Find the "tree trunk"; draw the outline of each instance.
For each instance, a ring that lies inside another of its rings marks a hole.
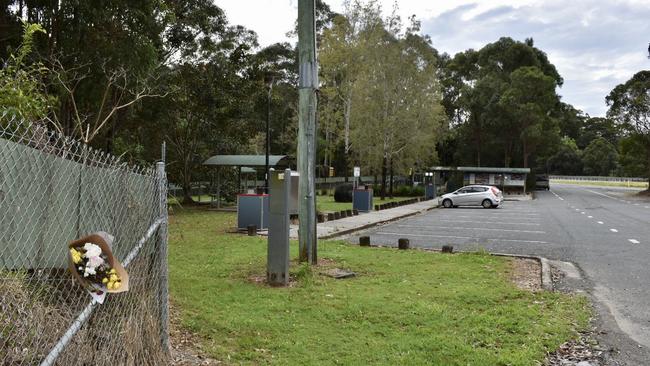
[[[183,181],[182,187],[183,189],[183,204],[190,204],[194,203],[191,194],[191,168],[190,159],[186,157],[184,160],[183,173],[182,181]]]
[[[385,156],[384,155],[382,163],[382,167],[381,180],[382,180],[381,185],[381,190],[380,197],[382,201],[385,200],[386,194],[386,185],[387,165],[387,160]]]
[[[344,152],[343,161],[344,171],[343,169],[344,181],[346,183],[349,181],[348,176],[349,176],[348,171],[348,153],[346,152]]]
[[[528,157],[529,153],[528,152],[528,148],[526,140],[524,138],[523,143],[523,168],[528,168]]]
[[[351,148],[350,139],[350,122],[351,100],[351,91],[348,97],[344,104],[345,104],[344,109],[344,168],[345,183],[349,182],[348,181],[348,170],[349,166],[348,156],[350,152],[350,146]]]
[[[645,192],[650,193],[650,141],[647,141],[646,143],[647,161],[648,174],[649,184],[648,188]]]
[[[389,196],[392,200],[393,196],[393,182],[394,178],[393,169],[393,160],[391,157],[390,162],[390,171],[389,192]]]

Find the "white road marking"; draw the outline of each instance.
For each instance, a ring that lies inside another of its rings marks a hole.
[[[639,206],[641,204],[638,203],[634,203],[635,206]]]
[[[602,221],[598,221],[598,224],[602,224],[601,225],[605,223]]]
[[[576,211],[580,211],[577,207],[575,210]]]
[[[432,229],[448,229],[471,230],[479,230],[492,231],[509,232],[530,233],[541,234],[545,234],[545,231],[523,230],[506,229],[492,228],[488,228],[466,227],[456,227],[434,226],[428,226],[426,227],[410,225],[395,225],[401,227],[412,228],[427,229],[431,228]]]
[[[638,240],[634,239],[629,239],[627,240],[634,244],[639,244],[640,242]]]
[[[602,196],[612,199],[617,200],[623,202],[627,202],[623,200],[616,197],[615,197],[605,194],[595,191],[589,189],[585,189],[586,191]]]
[[[619,231],[616,229],[610,228],[610,231],[616,233]]]
[[[452,217],[455,218],[468,218],[470,219],[475,218],[478,220],[473,222],[482,222],[481,220],[486,216],[478,215],[456,215]],[[519,220],[536,220],[539,218],[535,217],[521,217],[518,215],[515,217],[502,217],[505,219],[510,219],[515,218]]]
[[[649,209],[650,207],[648,206],[644,206],[644,208]]]
[[[487,238],[483,238],[463,236],[451,236],[431,234],[409,234],[390,232],[377,232],[376,235],[390,235],[410,237],[440,238],[445,238],[468,239],[473,239],[479,241],[479,240],[496,241],[520,242],[525,243],[534,243],[549,244],[545,241],[523,240],[509,239]]]
[[[580,213],[584,215],[586,214],[583,210],[583,212]]]
[[[564,201],[564,198],[560,197],[559,195],[552,191],[551,192],[552,194],[556,196],[559,200]]]
[[[482,221],[481,219],[480,223],[490,224],[494,224],[515,225],[528,225],[539,226],[542,225],[538,223],[522,222],[506,222],[486,221]],[[435,221],[442,222],[447,222],[472,223],[477,223],[477,221],[475,220],[452,220],[438,219]]]
[[[588,218],[593,218],[593,216],[588,216]]]

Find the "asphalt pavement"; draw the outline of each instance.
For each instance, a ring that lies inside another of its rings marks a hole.
[[[599,338],[604,345],[613,348],[617,364],[638,365],[650,365],[650,200],[636,195],[638,190],[553,184],[550,191],[536,191],[536,200],[506,203],[496,209],[470,208],[438,209],[356,234],[348,239],[357,244],[359,235],[370,235],[372,245],[397,245],[398,238],[409,238],[412,247],[439,248],[446,243],[461,251],[484,250],[493,252],[542,256],[552,260],[571,262],[578,267],[582,275],[582,280],[569,279],[563,284],[592,294],[598,314]]]

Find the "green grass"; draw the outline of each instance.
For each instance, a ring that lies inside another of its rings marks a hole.
[[[317,210],[321,212],[329,212],[346,210],[348,209],[352,209],[352,203],[343,203],[335,202],[333,196],[325,195],[317,195]],[[375,205],[376,204],[380,204],[392,202],[397,202],[413,198],[414,197],[401,197],[387,198],[383,201],[378,197],[374,197],[373,201]]]
[[[182,325],[199,334],[203,351],[226,364],[257,365],[261,364],[344,365],[533,365],[588,324],[588,304],[584,297],[552,293],[532,293],[516,289],[508,280],[509,260],[484,254],[466,254],[446,255],[431,252],[357,247],[338,242],[320,242],[319,256],[358,273],[356,279],[336,280],[318,274],[322,269],[293,264],[291,271],[297,282],[290,288],[270,288],[251,279],[265,278],[266,239],[224,233],[236,223],[232,213],[179,210],[171,218],[169,255],[171,300],[180,309]],[[292,259],[296,254],[296,246],[292,243]]]
[[[646,189],[648,188],[648,182],[619,182],[597,181],[561,180],[554,179],[549,181],[552,183],[581,185],[590,186],[620,187],[626,187]]]

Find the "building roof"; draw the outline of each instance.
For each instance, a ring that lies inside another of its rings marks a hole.
[[[506,173],[527,174],[531,172],[530,168],[506,168],[500,167],[502,168],[496,167],[457,167],[456,170],[458,171],[469,172],[492,173]]]
[[[204,161],[203,165],[222,166],[235,166],[258,167],[265,167],[265,155],[215,155]],[[293,159],[287,155],[269,155],[269,166],[289,166],[293,161]]]

